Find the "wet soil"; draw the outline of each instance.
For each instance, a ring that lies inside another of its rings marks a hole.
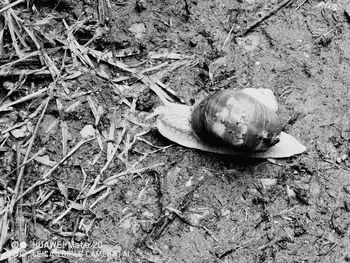
[[[66,121],[69,130],[68,151],[81,140],[81,129],[90,124],[106,138],[112,122],[116,125],[113,140],[121,139],[119,151],[103,174],[99,173],[106,163],[107,144],[93,140],[85,144],[53,173],[54,181],[42,187],[46,190],[53,189],[58,200],[75,200],[84,183],[91,188],[97,176],[101,176],[100,182],[117,174],[116,181],[108,187],[108,193],[89,211],[74,210],[61,220],[60,226],[63,231],[80,232],[76,223],[83,219],[86,228],[91,222],[91,227],[80,241],[101,242],[105,251],[117,251],[116,262],[350,262],[350,105],[350,21],[348,1],[294,1],[274,13],[243,36],[238,36],[246,27],[272,10],[280,1],[261,1],[257,0],[231,1],[220,0],[208,1],[111,1],[109,29],[89,45],[93,48],[102,51],[125,52],[118,60],[140,71],[165,63],[166,70],[154,68],[149,74],[156,77],[176,93],[175,101],[191,105],[216,90],[234,87],[268,88],[274,91],[280,106],[279,113],[286,130],[307,146],[307,152],[294,157],[278,160],[275,164],[268,161],[218,155],[185,148],[177,145],[158,150],[151,145],[162,147],[172,145],[153,128],[142,137],[153,145],[138,140],[128,148],[134,136],[150,127],[154,121],[144,119],[162,102],[149,87],[132,78],[113,85],[90,70],[80,70],[84,74],[60,84],[57,97],[66,108],[76,101],[80,103],[72,112],[63,114],[54,99],[49,105],[44,120],[51,125],[55,120]],[[92,21],[97,19],[97,5],[92,1],[63,1],[54,7],[43,1],[38,7],[43,17],[49,12],[58,17],[65,18],[69,25],[88,17]],[[46,147],[51,160],[58,161],[63,157],[61,125],[57,125],[51,131],[39,133],[33,152]],[[50,235],[35,225],[29,239],[53,238],[56,234],[62,238],[50,225],[54,217],[37,220],[39,225],[51,231]],[[38,163],[28,165],[24,187],[28,188],[49,169]],[[84,95],[73,100],[70,95],[87,91],[95,103],[104,109],[100,122],[95,127],[95,118]],[[169,68],[180,60],[165,58],[151,59],[150,54],[186,54],[186,63]],[[49,199],[49,203],[30,210],[52,211],[52,205],[57,206],[52,215],[65,211],[66,206]],[[112,68],[101,62],[101,66],[110,77],[117,78],[130,75],[119,69]],[[88,30],[74,33],[83,45],[94,35]],[[32,113],[42,101],[37,100],[27,105],[25,110]],[[23,201],[27,206],[39,196],[37,191]],[[99,192],[86,201],[90,205],[105,193]],[[56,181],[61,182],[66,190],[58,190]],[[43,87],[50,81],[43,80],[36,85]],[[16,177],[7,179],[9,185],[14,184]],[[33,223],[33,218],[26,214],[27,222]],[[65,89],[71,92],[63,95]]]

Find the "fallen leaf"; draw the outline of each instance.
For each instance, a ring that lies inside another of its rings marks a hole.
[[[67,201],[68,197],[68,191],[65,185],[58,181],[57,180],[57,185],[61,193],[65,198]]]
[[[144,23],[136,23],[132,25],[128,28],[129,31],[134,34],[135,38],[139,39],[143,37],[146,31],[146,27]]]
[[[261,180],[260,178],[260,183],[262,184],[264,188],[268,188],[277,184],[277,179],[273,178],[262,178]]]

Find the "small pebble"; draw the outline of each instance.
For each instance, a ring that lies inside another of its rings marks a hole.
[[[229,216],[231,211],[228,209],[221,209],[221,216],[224,217]]]
[[[149,211],[147,211],[147,210],[143,212],[142,215],[147,218],[153,218],[154,216],[154,214]]]
[[[134,194],[133,196],[133,191],[131,190],[129,190],[125,193],[124,198],[126,204],[130,204],[132,202],[133,198]]]
[[[293,189],[292,190],[288,184],[286,187],[287,194],[291,199],[291,197],[295,197],[296,195]]]
[[[344,154],[339,157],[343,160],[341,161],[345,161],[348,157],[348,155],[346,154]]]
[[[131,25],[128,29],[131,33],[133,33],[136,39],[140,39],[144,36],[146,31],[146,27],[144,23],[135,23]]]
[[[90,125],[85,125],[81,131],[80,132],[80,133],[83,138],[87,138],[95,136],[95,132],[96,132],[92,125],[88,124]]]
[[[260,181],[264,188],[268,188],[277,184],[277,179],[273,178],[264,178],[260,179]]]
[[[140,223],[141,228],[144,232],[149,233],[152,231],[153,222],[149,220],[138,220],[139,225]]]

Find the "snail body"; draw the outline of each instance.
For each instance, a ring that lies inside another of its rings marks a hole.
[[[299,143],[297,139],[290,135],[281,131],[281,126],[277,114],[277,102],[271,90],[267,89],[255,89],[247,88],[242,90],[230,89],[216,92],[209,96],[199,103],[192,107],[173,103],[169,103],[158,108],[157,129],[163,136],[183,146],[216,153],[248,156],[258,158],[280,158],[287,157],[304,152],[306,150],[305,146]]]

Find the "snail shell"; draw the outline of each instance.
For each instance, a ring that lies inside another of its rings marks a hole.
[[[165,137],[174,142],[183,146],[187,147],[220,154],[239,155],[256,158],[286,158],[306,151],[306,147],[291,135],[281,131],[280,125],[276,115],[277,109],[277,103],[272,91],[267,89],[253,89],[250,88],[241,90],[226,90],[215,93],[193,107],[169,102],[164,105],[157,108],[149,118],[155,115],[158,115],[156,125],[159,132]],[[240,116],[238,123],[229,119],[232,116]],[[233,102],[239,101],[238,105]],[[233,140],[227,139],[233,137]]]
[[[277,103],[271,90],[267,89],[254,89],[248,88],[243,90],[231,89],[223,90],[212,94],[194,107],[191,117],[191,125],[195,135],[213,145],[228,144],[229,146],[241,151],[248,151],[252,152],[259,151],[264,151],[279,142],[279,138],[281,131],[281,126],[277,114]]]

